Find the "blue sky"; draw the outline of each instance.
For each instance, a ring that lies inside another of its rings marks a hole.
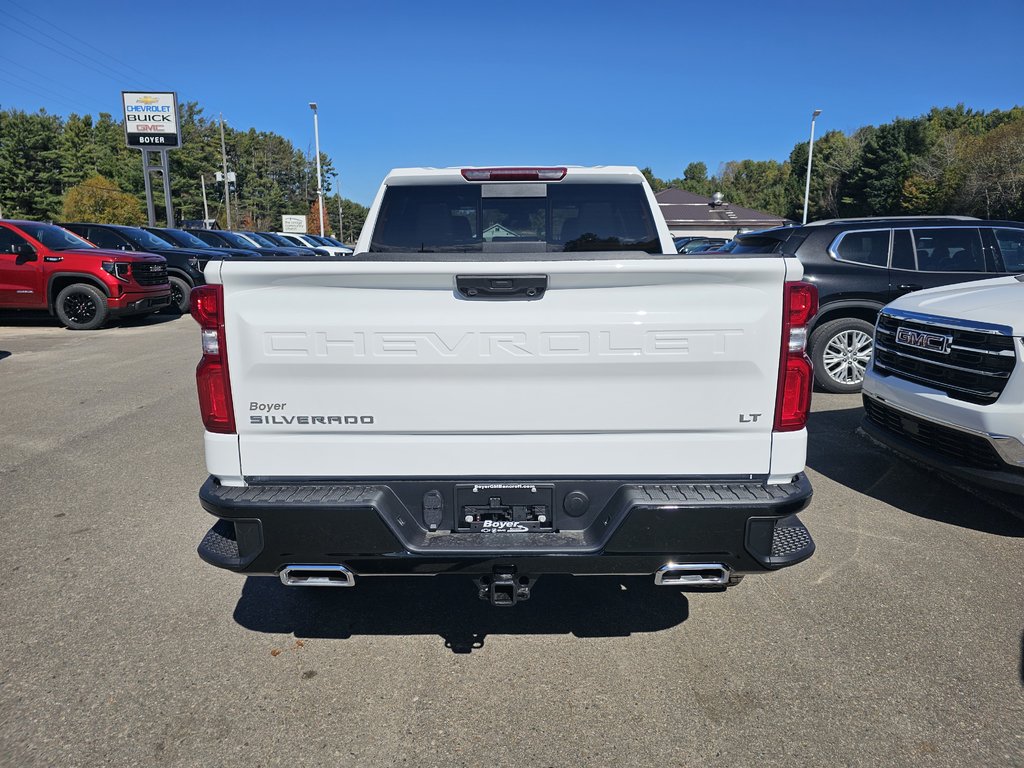
[[[180,1],[173,3],[4,0],[0,23],[0,106],[60,113],[118,112],[121,89],[176,89],[181,100],[198,100],[209,116],[222,112],[231,126],[279,132],[304,150],[313,143],[309,100],[320,103],[321,148],[335,159],[345,196],[367,204],[390,167],[508,164],[649,164],[661,178],[680,176],[687,162],[703,160],[712,172],[728,159],[785,159],[795,143],[806,138],[811,110],[822,108],[817,130],[849,130],[958,103],[985,110],[1024,104],[1024,47],[1018,42],[1024,19],[1023,0],[932,0],[831,2],[570,2],[522,0],[515,2],[374,2],[233,3]]]

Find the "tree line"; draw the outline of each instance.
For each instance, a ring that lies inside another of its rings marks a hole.
[[[862,127],[848,134],[836,129],[815,139],[809,200],[809,220],[826,218],[887,215],[962,214],[997,219],[1024,219],[1024,107],[984,112],[959,106],[933,109],[917,118],[899,118],[883,125]],[[725,162],[711,178],[705,164],[697,161],[686,166],[683,177],[665,181],[654,176],[649,167],[643,170],[656,192],[673,186],[707,196],[720,191],[728,202],[798,220],[802,218],[808,150],[808,141],[797,143],[786,161],[745,160]]]
[[[1024,107],[983,112],[959,105],[852,131],[828,131],[815,141],[809,204],[809,218],[911,214],[959,214],[1024,220]],[[139,151],[126,148],[122,122],[109,114],[62,116],[0,109],[0,210],[3,216],[37,219],[82,219],[118,223],[144,223],[144,184]],[[311,231],[319,218],[315,192],[315,159],[276,133],[224,127],[228,166],[238,179],[230,192],[234,226],[242,228],[278,229],[281,214],[306,213]],[[674,186],[707,196],[721,191],[729,202],[797,220],[802,216],[808,142],[797,143],[786,160],[742,160],[725,162],[712,177],[702,161],[687,164],[682,177],[666,181],[643,169],[656,192]],[[197,102],[186,102],[179,107],[183,147],[170,153],[173,203],[178,220],[204,218],[200,177],[205,175],[210,215],[226,226],[222,186],[213,180],[221,166],[219,121],[206,117]],[[327,227],[348,242],[356,240],[368,209],[348,199],[340,198],[342,223],[339,231],[339,197],[333,193],[334,166],[329,156],[322,152]],[[162,194],[154,195],[162,209]]]
[[[4,217],[40,220],[88,219],[102,223],[140,224],[146,221],[141,152],[125,147],[123,122],[110,114],[60,116],[41,110],[35,113],[6,108],[0,111],[0,208]],[[310,232],[318,228],[315,158],[296,148],[290,141],[276,133],[236,129],[225,124],[224,136],[228,167],[237,177],[229,193],[234,228],[279,230],[282,214],[306,214]],[[215,172],[222,170],[220,121],[206,117],[196,101],[180,104],[181,148],[169,152],[173,207],[177,221],[204,218],[201,176],[205,179],[210,216],[226,227],[223,184],[215,182]],[[329,229],[348,243],[357,239],[368,210],[334,191],[335,168],[328,154],[321,153],[325,198],[325,217]],[[164,206],[159,176],[154,174],[154,194],[160,215]]]

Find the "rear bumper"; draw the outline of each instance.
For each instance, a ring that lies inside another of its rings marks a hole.
[[[343,564],[356,575],[432,575],[444,573],[489,574],[497,567],[513,566],[525,574],[653,574],[668,563],[721,563],[737,574],[761,572],[793,565],[812,556],[815,544],[796,514],[808,504],[812,491],[805,474],[784,485],[767,485],[758,481],[698,480],[632,483],[621,480],[553,480],[542,484],[552,496],[550,530],[453,532],[460,527],[454,506],[461,480],[403,481],[375,484],[322,483],[253,485],[246,487],[223,487],[211,476],[203,486],[199,497],[204,508],[219,519],[199,545],[199,556],[211,565],[246,574],[275,574],[290,563]],[[582,506],[574,494],[583,494],[588,502]]]

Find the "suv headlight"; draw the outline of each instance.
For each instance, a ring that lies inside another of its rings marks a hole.
[[[131,270],[130,263],[124,262],[102,262],[102,268],[107,272],[116,278],[125,282],[129,281]]]

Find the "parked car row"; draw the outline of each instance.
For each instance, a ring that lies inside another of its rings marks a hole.
[[[162,311],[188,312],[191,289],[205,283],[203,271],[210,260],[233,258],[293,258],[346,256],[353,250],[330,238],[308,236],[310,245],[274,233],[142,227],[76,222],[56,224],[16,220],[0,220],[0,311],[48,311],[70,330],[97,329],[113,318]]]

